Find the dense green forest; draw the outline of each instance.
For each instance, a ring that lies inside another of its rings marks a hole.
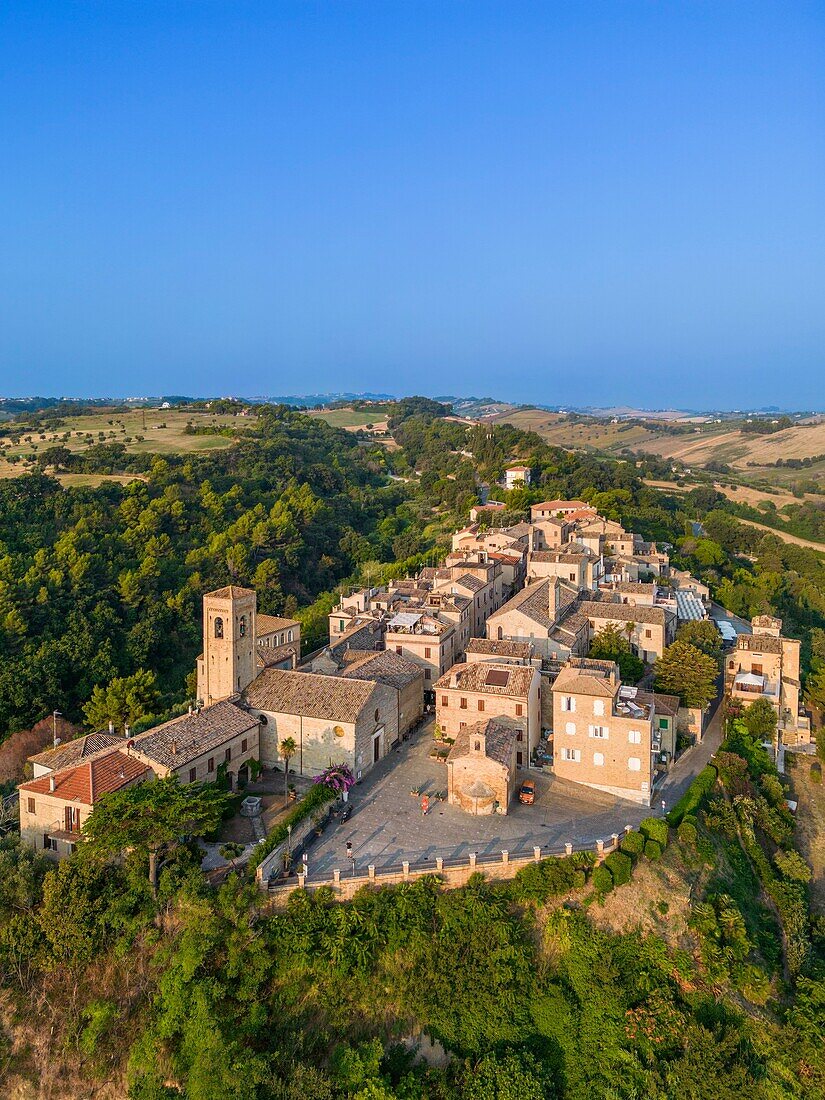
[[[57,868],[7,836],[0,841],[0,1077],[24,1096],[213,1100],[516,1100],[710,1100],[804,1098],[825,1094],[823,916],[808,910],[809,871],[797,854],[786,790],[746,718],[730,724],[727,744],[671,817],[627,838],[621,852],[595,871],[587,858],[546,861],[499,885],[476,878],[463,890],[445,892],[434,877],[336,904],[324,893],[294,895],[287,910],[268,910],[265,897],[234,873],[217,891],[205,883],[194,849],[183,843],[165,853],[157,898],[146,881],[146,848],[139,842],[120,865],[90,842]],[[445,418],[445,408],[413,398],[392,411],[394,450],[285,407],[262,408],[251,430],[228,449],[199,455],[128,455],[105,444],[82,452],[84,472],[139,472],[145,481],[68,489],[43,472],[0,482],[0,731],[13,732],[56,708],[78,718],[95,689],[141,671],[157,675],[158,712],[183,700],[200,641],[200,592],[231,581],[255,586],[265,611],[298,613],[315,639],[340,582],[409,568],[438,550],[478,496],[478,478],[492,483],[515,457],[533,466],[536,485],[503,495],[513,514],[548,496],[579,496],[641,534],[673,545],[674,559],[707,580],[722,602],[743,616],[773,610],[800,639],[812,702],[825,675],[825,558],[740,524],[732,506],[711,489],[673,497],[644,486],[647,467],[561,451],[507,425],[469,427]],[[446,1054],[436,1066],[414,1062],[407,1048],[426,1032]]]
[[[148,889],[145,849],[137,843],[123,864],[112,864],[92,829],[89,842],[56,869],[9,837],[0,842],[0,1076],[22,1096],[128,1096],[133,1100],[505,1100],[766,1100],[821,1096],[825,1091],[823,917],[808,918],[806,894],[810,871],[793,849],[793,822],[777,772],[745,721],[735,721],[723,749],[665,821],[649,818],[598,868],[586,854],[532,864],[507,883],[489,883],[478,873],[463,890],[444,891],[435,875],[393,888],[363,890],[349,904],[334,903],[328,890],[294,894],[285,909],[269,909],[266,897],[235,873],[217,891],[207,886],[191,848],[178,845],[165,859],[157,898]],[[431,1065],[413,1057],[424,1034],[438,1056]]]

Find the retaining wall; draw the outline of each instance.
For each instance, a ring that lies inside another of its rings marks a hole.
[[[563,849],[549,852],[536,845],[530,854],[511,855],[506,849],[492,857],[470,853],[468,858],[460,860],[445,860],[439,857],[433,862],[413,864],[406,860],[400,865],[379,870],[370,864],[366,874],[337,869],[332,871],[332,877],[314,879],[302,873],[280,881],[274,880],[264,886],[269,892],[272,904],[277,907],[284,906],[292,893],[303,888],[312,893],[320,887],[330,887],[336,901],[349,901],[359,889],[365,886],[387,886],[416,880],[428,875],[437,875],[447,889],[463,887],[474,873],[481,872],[490,880],[511,880],[521,868],[531,863],[554,857],[559,858],[577,851],[594,851],[597,864],[618,847],[625,833],[632,831],[632,826],[626,826],[623,834],[615,834],[607,841],[599,839],[588,845],[565,845]]]

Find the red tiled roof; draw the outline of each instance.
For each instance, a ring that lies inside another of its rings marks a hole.
[[[149,773],[150,769],[142,762],[116,749],[90,759],[83,763],[36,779],[20,785],[19,789],[36,794],[50,794],[67,801],[76,801],[86,805],[93,805],[95,799],[102,795],[116,790]],[[50,789],[54,780],[54,791]]]

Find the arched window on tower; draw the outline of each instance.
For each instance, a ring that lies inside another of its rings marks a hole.
[[[214,637],[217,639],[221,639],[224,637],[223,624],[223,619],[220,617],[216,617],[214,621]]]
[[[246,616],[241,614],[239,622],[239,636],[242,638],[246,636]]]

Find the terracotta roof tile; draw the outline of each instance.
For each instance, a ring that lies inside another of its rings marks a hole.
[[[150,774],[150,770],[145,763],[117,749],[102,750],[99,755],[72,767],[65,768],[20,785],[20,790],[35,794],[49,794],[54,797],[91,806],[98,797],[116,790]],[[50,789],[53,780],[54,790]]]
[[[246,690],[245,696],[249,704],[256,709],[273,713],[286,713],[349,723],[355,722],[375,691],[375,683],[334,675],[271,669],[262,672]]]
[[[210,706],[176,718],[134,738],[134,751],[154,762],[169,768],[178,768],[232,739],[240,734],[257,728],[259,720],[229,701],[221,701]]]

